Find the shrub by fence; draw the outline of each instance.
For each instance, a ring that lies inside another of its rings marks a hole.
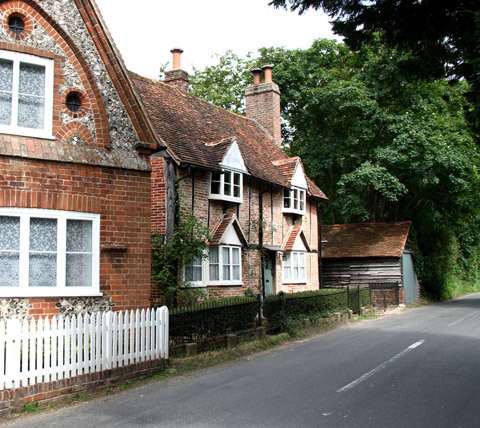
[[[263,312],[268,321],[270,329],[274,329],[286,330],[289,319],[316,314],[326,313],[341,309],[351,309],[358,312],[360,306],[365,306],[369,304],[370,300],[369,290],[356,287],[349,288],[339,289],[326,289],[289,294],[281,293],[277,295],[268,296],[263,303]]]
[[[348,308],[354,312],[358,312],[360,308],[367,306],[371,304],[371,294],[369,288],[365,287],[355,286],[347,286],[348,298]]]
[[[181,308],[170,309],[170,326],[169,324],[170,338],[172,343],[180,343],[247,329],[255,327],[259,308],[259,303],[256,298],[248,297],[233,297],[229,298],[210,301],[197,305]]]

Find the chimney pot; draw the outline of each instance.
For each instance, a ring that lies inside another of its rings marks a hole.
[[[188,73],[181,69],[181,63],[180,58],[183,50],[179,48],[174,48],[170,51],[173,55],[173,60],[172,69],[165,72],[164,82],[170,86],[174,87],[184,93],[189,93],[189,80]]]
[[[172,69],[174,70],[181,69],[181,55],[183,52],[183,50],[179,48],[174,48],[170,51],[173,55],[173,62]]]
[[[260,84],[261,82],[261,75],[262,69],[260,68],[255,68],[251,70],[253,74],[254,81],[253,84],[256,85]]]
[[[258,68],[253,69],[252,72],[254,75],[254,84],[247,87],[245,91],[245,96],[246,116],[258,122],[270,135],[280,148],[282,144],[281,129],[280,102],[280,91],[278,85],[272,81],[272,71],[273,65],[267,65],[262,67],[265,72],[265,84],[260,84],[262,69]]]
[[[265,83],[269,83],[273,82],[272,77],[272,73],[273,65],[269,64],[270,65],[265,65],[261,68],[264,70],[265,76]]]

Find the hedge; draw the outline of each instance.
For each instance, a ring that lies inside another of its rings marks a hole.
[[[170,310],[169,323],[170,338],[175,342],[186,341],[221,335],[231,332],[243,330],[255,327],[258,313],[258,299],[250,297],[231,297],[233,298],[221,299],[207,302],[203,304],[188,307],[172,309]]]
[[[170,339],[175,343],[201,339],[221,335],[232,332],[255,328],[260,304],[255,297],[232,297],[225,299],[219,299],[192,306],[170,310]],[[338,289],[326,289],[289,294],[281,293],[277,295],[268,296],[263,303],[263,314],[272,330],[288,330],[289,320],[349,308],[355,311],[359,311],[359,306],[367,306],[370,302],[370,294],[369,289],[353,287]]]
[[[345,309],[349,308],[357,311],[359,307],[358,304],[358,293],[360,293],[360,306],[367,306],[370,302],[370,294],[368,289],[359,289],[355,287],[350,289],[326,289],[289,294],[280,293],[277,295],[268,296],[265,300],[263,306],[263,312],[268,321],[270,329],[275,330],[284,330],[288,329],[288,323],[290,319],[317,314],[326,313],[341,309]]]

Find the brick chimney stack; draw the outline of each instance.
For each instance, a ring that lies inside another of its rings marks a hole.
[[[282,142],[281,135],[280,102],[280,91],[278,85],[273,82],[272,77],[272,73],[273,65],[266,65],[261,68],[252,69],[254,80],[253,85],[246,88],[245,96],[246,108],[246,113],[247,117],[255,120],[269,132],[278,146],[281,147]],[[262,69],[264,72],[264,83],[261,83],[261,75]]]
[[[184,93],[189,93],[189,77],[187,72],[181,70],[181,55],[183,52],[183,50],[179,48],[175,48],[170,51],[173,56],[172,66],[172,70],[165,72],[164,83],[174,87]]]

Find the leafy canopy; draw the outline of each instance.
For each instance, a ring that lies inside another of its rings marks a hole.
[[[217,59],[217,64],[207,67],[203,70],[194,69],[194,73],[190,80],[192,87],[191,93],[196,96],[204,99],[216,105],[239,114],[245,113],[244,96],[244,91],[247,83],[251,78],[250,70],[253,66],[253,60],[250,53],[245,60],[240,58],[230,50],[222,55],[216,55]]]
[[[333,32],[345,36],[345,42],[354,49],[358,49],[365,43],[370,43],[379,32],[387,44],[401,49],[411,54],[407,67],[409,72],[423,78],[438,78],[442,76],[466,79],[472,87],[468,97],[474,104],[476,110],[471,112],[470,120],[476,130],[480,131],[480,57],[478,53],[480,48],[480,2],[476,0],[293,0],[271,0],[271,6],[289,8],[302,14],[307,8],[322,9],[332,18]]]

